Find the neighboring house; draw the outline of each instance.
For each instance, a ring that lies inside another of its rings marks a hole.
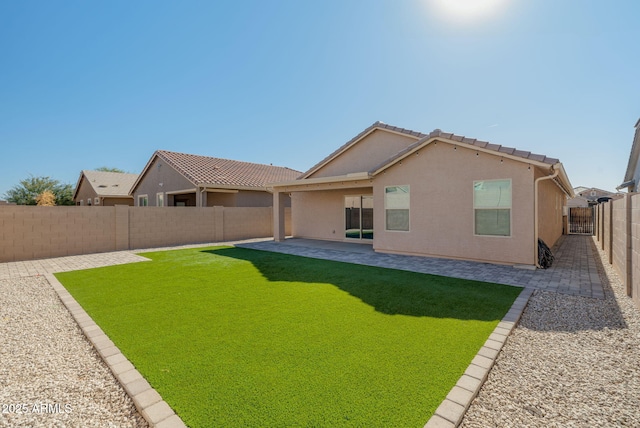
[[[640,118],[635,125],[635,132],[627,168],[624,178],[624,182],[615,189],[617,190],[627,189],[628,193],[638,192],[640,181],[640,163],[638,162],[640,155]]]
[[[425,134],[376,122],[306,172],[299,179],[274,184],[274,239],[279,241],[284,239],[284,211],[281,196],[291,194],[293,236],[312,239],[370,243],[374,251],[483,261],[515,265],[536,265],[538,236],[552,247],[563,233],[563,213],[567,197],[573,197],[573,190],[562,164],[556,159],[435,130]]]
[[[136,206],[184,206],[207,207],[217,206],[234,207],[272,207],[273,200],[271,189],[266,187],[268,182],[293,180],[302,173],[289,168],[166,151],[159,150],[154,153],[131,189],[131,194],[134,198]]]
[[[133,197],[130,196],[130,188],[139,176],[135,174],[87,170],[82,170],[74,191],[73,199],[76,205],[81,206],[87,205],[98,206],[133,205]]]
[[[587,207],[597,205],[601,201],[608,198],[613,199],[618,199],[623,196],[618,193],[608,191],[593,187],[589,188],[581,186],[574,188],[575,197],[569,200],[567,204],[570,207]]]
[[[575,207],[585,208],[591,206],[590,202],[587,198],[582,196],[576,195],[575,197],[571,198],[567,201],[567,207],[570,208],[577,208]]]

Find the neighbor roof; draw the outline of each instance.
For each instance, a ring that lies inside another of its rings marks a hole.
[[[103,197],[128,197],[130,190],[138,177],[138,174],[111,172],[88,170],[82,170],[74,193],[74,200],[77,195],[83,177],[85,177],[87,182],[93,189],[98,196]]]
[[[132,189],[134,190],[155,158],[160,158],[196,186],[218,186],[245,188],[263,188],[270,182],[293,180],[299,176],[302,172],[285,167],[239,161],[205,156],[161,150],[157,150],[153,155]]]

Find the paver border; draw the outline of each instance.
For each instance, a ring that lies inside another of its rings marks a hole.
[[[127,358],[107,336],[57,279],[53,273],[45,273],[44,276],[56,292],[58,296],[78,325],[87,339],[93,346],[133,402],[138,411],[151,427],[162,428],[187,428],[180,418],[162,398],[158,392],[150,385]]]
[[[535,288],[524,288],[514,302],[509,310],[481,348],[466,370],[433,415],[424,426],[424,428],[455,428],[459,426],[473,399],[477,396],[508,337],[517,325]]]

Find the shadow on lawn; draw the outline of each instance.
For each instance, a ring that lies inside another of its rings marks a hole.
[[[329,283],[359,299],[379,312],[390,315],[405,315],[419,317],[430,317],[488,321],[500,320],[508,310],[520,292],[520,288],[390,269],[302,257],[243,248],[229,247],[202,251],[213,255],[248,261],[269,281],[276,282]]]

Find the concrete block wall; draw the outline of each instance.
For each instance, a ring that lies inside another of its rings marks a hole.
[[[148,248],[210,242],[217,241],[215,233],[215,217],[213,208],[181,207],[130,207],[130,248],[135,249]]]
[[[631,212],[630,214],[631,224],[629,228],[631,234],[629,263],[628,270],[629,274],[627,278],[627,291],[636,303],[639,308],[640,306],[640,195],[633,195],[631,198]]]
[[[600,204],[596,208],[596,237],[599,247],[605,251],[608,257],[608,261],[613,267],[625,285],[627,293],[640,309],[640,194],[628,194],[625,198]]]
[[[273,236],[272,207],[253,208],[210,207],[206,208],[184,207],[75,206],[67,207],[47,207],[4,205],[0,207],[0,262],[6,262],[133,249],[149,248],[265,237]],[[286,208],[285,215],[287,235],[291,233],[291,217],[290,208]]]
[[[250,208],[230,207],[224,209],[224,235],[221,240],[231,240],[273,236],[271,231],[273,223],[273,208]]]
[[[0,261],[13,261],[110,251],[114,250],[115,217],[110,212],[92,209],[94,207],[44,207],[22,206],[3,206],[0,210]]]
[[[627,267],[627,238],[628,238],[626,230],[627,224],[626,218],[627,212],[627,198],[609,202],[611,205],[611,213],[612,217],[611,222],[612,227],[611,244],[611,262],[614,268],[621,277],[624,277]]]

